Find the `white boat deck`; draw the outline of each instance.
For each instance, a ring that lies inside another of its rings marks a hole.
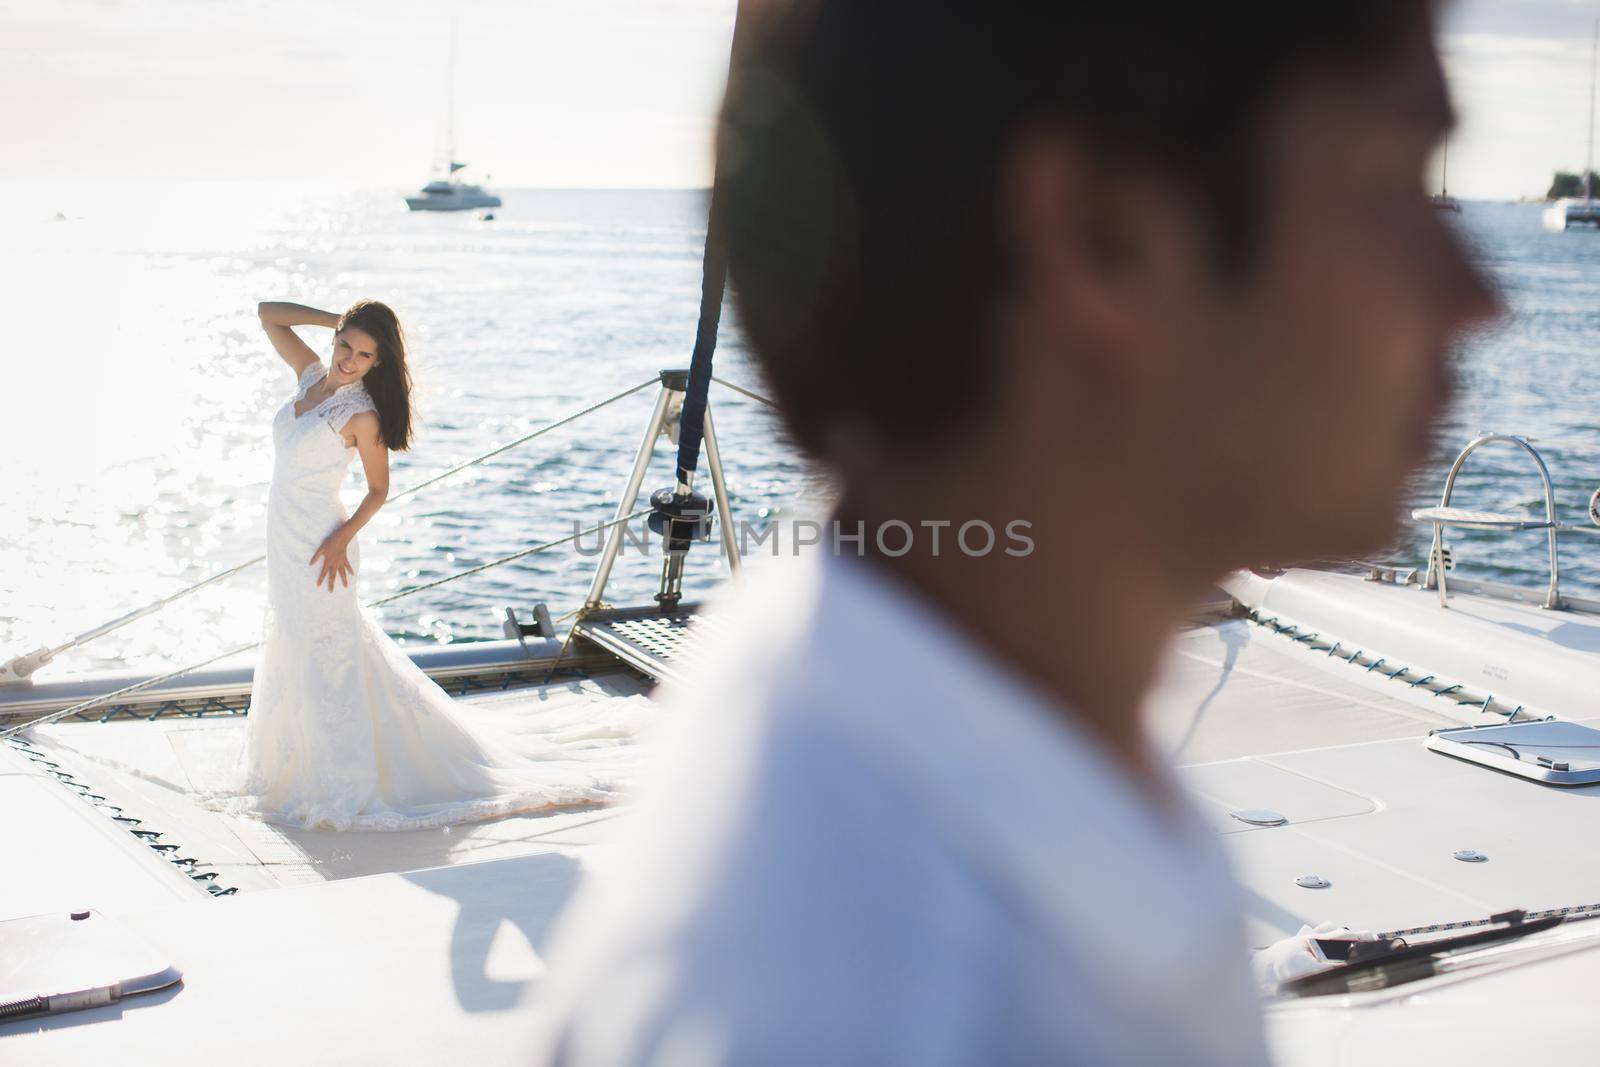
[[[182,901],[206,900],[208,895],[204,888],[181,873],[104,814],[62,786],[43,769],[7,747],[0,747],[0,803],[11,816],[6,837],[7,856],[0,870],[0,919],[94,906],[103,899],[117,909],[136,910]]]
[[[169,1063],[197,1057],[235,1065],[332,1064],[525,1064],[534,1020],[526,1008],[544,968],[539,956],[553,919],[577,882],[579,864],[569,856],[547,852],[402,874],[377,875],[216,901],[131,910],[117,920],[179,965],[182,985],[96,1009],[0,1024],[0,1059],[9,1064]]]
[[[1600,815],[1600,787],[1556,789],[1429,751],[1422,744],[1429,730],[1491,720],[1447,697],[1432,697],[1240,619],[1181,637],[1165,683],[1152,702],[1153,726],[1180,764],[1180,773],[1223,838],[1245,890],[1249,938],[1257,946],[1327,919],[1374,931],[1475,918],[1517,907],[1535,909],[1600,902],[1600,851],[1576,846],[1593,838],[1590,820]],[[1255,827],[1229,816],[1230,810],[1273,810],[1288,820],[1282,826]],[[1295,884],[1302,875],[1319,875],[1332,885],[1312,890]],[[1489,857],[1482,863],[1459,862],[1452,853],[1471,849]],[[1413,595],[1407,589],[1373,587],[1395,598]]]
[[[178,1034],[204,1047],[248,1027],[259,1045],[226,1044],[234,1063],[278,1062],[309,1047],[349,1052],[348,1062],[521,1062],[537,999],[541,938],[618,813],[608,808],[401,834],[306,833],[223,818],[184,799],[184,731],[227,728],[228,719],[56,727],[37,742],[75,773],[87,745],[101,750],[81,776],[98,791],[215,868],[240,893],[217,901],[95,808],[13,752],[0,751],[0,798],[29,813],[17,873],[0,882],[0,917],[89,905],[125,919],[186,972],[183,989],[51,1022],[0,1025],[8,1062],[86,1062],[115,1052],[131,1063],[164,1058]],[[1600,902],[1600,851],[1592,848],[1600,787],[1555,788],[1426,750],[1429,730],[1505,719],[1366,668],[1256,622],[1234,618],[1180,636],[1149,708],[1150,728],[1219,834],[1243,884],[1248,940],[1258,946],[1325,919],[1376,931],[1479,918],[1511,908],[1541,909]],[[1297,572],[1235,593],[1301,624],[1293,633],[1355,634],[1385,661],[1438,670],[1532,707],[1560,705],[1565,719],[1600,719],[1600,628],[1593,617],[1457,595],[1444,613],[1429,592],[1338,575]],[[1471,1025],[1485,1011],[1540,1001],[1530,1018],[1567,1041],[1600,1032],[1583,1012],[1600,974],[1600,956],[1586,923],[1548,967],[1505,966],[1383,993],[1277,1003],[1268,1026],[1282,1064],[1412,1063],[1447,1053],[1458,1062],[1489,1063]],[[171,785],[110,771],[104,758],[169,768]],[[1283,825],[1250,826],[1230,811],[1276,811]],[[1403,1001],[1421,1006],[1405,1014],[1366,1009]],[[260,1019],[290,1015],[296,1028],[262,1028]],[[1462,863],[1452,853],[1470,848],[1488,860]],[[1326,879],[1326,889],[1296,884],[1304,874]]]
[[[1411,679],[1434,670],[1529,707],[1561,709],[1563,718],[1600,726],[1600,629],[1594,616],[1456,594],[1442,613],[1433,592],[1326,573],[1297,571],[1269,582],[1246,576],[1231,590],[1272,619],[1296,623],[1290,634],[1319,633],[1322,651],[1262,624],[1235,619],[1182,636],[1150,710],[1153,728],[1220,834],[1243,888],[1248,938],[1256,947],[1326,919],[1375,932],[1472,919],[1515,908],[1533,910],[1600,903],[1600,850],[1595,849],[1600,787],[1556,788],[1428,751],[1422,742],[1431,728],[1506,721],[1382,674],[1401,662],[1412,666]],[[1592,991],[1600,982],[1600,922],[1585,922],[1491,952],[1470,969],[1385,991],[1270,1003],[1267,1033],[1278,1067],[1498,1063],[1532,1053],[1544,1064],[1592,1064],[1600,1038]],[[1326,652],[1329,639],[1368,650],[1362,661],[1386,658],[1384,670],[1371,671]],[[1265,808],[1287,818],[1279,827],[1248,826],[1227,812]],[[1302,888],[1295,879],[1314,873],[1329,883],[1325,889]],[[1462,863],[1453,852],[1471,849],[1488,859]]]
[[[357,834],[289,828],[207,810],[192,799],[200,753],[210,751],[223,734],[236,741],[244,720],[232,716],[54,725],[33,731],[32,747],[130,817],[141,820],[137,828],[161,833],[160,843],[178,845],[178,854],[200,860],[200,872],[215,872],[215,883],[244,893],[389,872],[414,870],[591,844],[618,812],[607,808],[571,809],[421,831]],[[81,799],[20,753],[0,747],[0,789],[18,795],[11,810],[35,811],[15,874],[0,885],[0,919],[61,908],[63,900],[76,900],[112,915],[152,904],[151,879],[208,897],[206,891],[111,819],[108,812]],[[461,698],[468,707],[492,704],[505,711],[534,714],[542,708],[607,697],[641,694],[647,686],[634,675],[619,673],[595,679]],[[126,876],[108,877],[101,866],[108,841],[134,858],[118,867]],[[68,875],[78,864],[98,872],[75,880]],[[31,799],[36,792],[50,795],[50,804]]]

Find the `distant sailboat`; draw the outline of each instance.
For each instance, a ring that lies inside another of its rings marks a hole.
[[[1440,193],[1430,197],[1431,203],[1437,208],[1457,213],[1462,211],[1460,201],[1448,194],[1448,138],[1446,138],[1443,148],[1441,175],[1441,189]]]
[[[456,24],[452,21],[449,57],[447,126],[446,177],[428,182],[421,190],[421,195],[405,198],[411,211],[453,211],[500,207],[502,201],[479,185],[458,181],[455,176],[468,164],[456,161],[454,133],[456,45]]]
[[[1600,67],[1600,19],[1596,19],[1591,56],[1591,89],[1589,103],[1589,120],[1587,161],[1583,178],[1585,195],[1581,198],[1564,198],[1557,200],[1544,212],[1543,219],[1545,229],[1552,232],[1562,232],[1574,225],[1587,225],[1600,227],[1600,202],[1594,198],[1594,151],[1596,74]]]

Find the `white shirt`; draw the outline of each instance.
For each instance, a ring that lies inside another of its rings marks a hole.
[[[1267,1062],[1231,877],[1213,835],[1187,810],[1177,817],[1148,801],[1062,711],[991,660],[931,609],[861,560],[820,556],[749,573],[722,611],[723,633],[694,682],[670,694],[664,714],[679,718],[658,779],[639,799],[627,842],[587,880],[553,937],[537,1062],[564,1065],[1174,1063],[1246,1066]]]

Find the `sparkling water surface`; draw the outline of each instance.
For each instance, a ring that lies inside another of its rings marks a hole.
[[[71,636],[263,551],[271,418],[295,388],[293,374],[267,343],[256,317],[257,301],[278,298],[336,310],[363,296],[390,302],[407,329],[419,422],[414,449],[391,457],[394,491],[688,361],[698,317],[706,194],[695,191],[506,191],[493,222],[465,213],[408,213],[401,192],[142,184],[14,191],[0,217],[7,239],[0,257],[10,328],[3,362],[9,379],[0,402],[0,458],[6,482],[0,519],[0,656]],[[611,518],[657,394],[654,386],[382,510],[360,534],[364,600],[448,575]],[[581,604],[595,561],[566,545],[379,608],[386,629],[400,638],[444,641],[501,637],[502,609],[547,601],[556,616]],[[50,678],[81,669],[173,667],[259,638],[265,569],[261,564],[56,661]],[[765,406],[714,385],[711,399],[736,518],[756,522],[797,497],[808,474]],[[657,587],[661,557],[628,550],[605,594],[612,603],[646,603]],[[716,363],[719,376],[757,386],[733,324],[726,318]],[[686,593],[703,594],[725,571],[715,544],[691,552]],[[663,438],[642,492],[671,484],[675,448]],[[332,332],[307,326],[299,332],[327,361]],[[363,489],[354,473],[344,495],[353,509]]]
[[[256,302],[280,298],[336,310],[365,295],[392,303],[408,330],[419,420],[415,449],[392,457],[395,490],[688,361],[697,317],[706,201],[704,192],[504,190],[496,218],[406,212],[403,191],[150,182],[9,187],[0,210],[0,288],[7,313],[0,414],[0,657],[58,641],[262,552],[272,416],[295,386],[256,323]],[[1537,205],[1469,203],[1460,221],[1503,287],[1512,317],[1462,353],[1462,391],[1433,461],[1411,486],[1414,503],[1435,503],[1453,453],[1479,429],[1529,435],[1550,464],[1564,521],[1587,524],[1587,497],[1600,482],[1600,384],[1589,349],[1600,325],[1600,233],[1543,233]],[[606,520],[616,505],[652,404],[653,387],[383,510],[361,533],[363,597],[375,599]],[[410,642],[498,638],[503,608],[547,601],[557,616],[581,603],[595,560],[564,546],[378,609],[388,631]],[[86,670],[170,668],[258,638],[265,574],[259,565],[59,660],[42,678]],[[792,504],[813,479],[764,406],[714,386],[712,397],[735,517],[756,522]],[[1538,478],[1525,456],[1495,447],[1470,459],[1458,484],[1458,503],[1542,514]],[[1459,573],[1542,587],[1547,571],[1542,535],[1453,534]],[[1574,534],[1562,539],[1563,590],[1600,597],[1600,539]],[[606,598],[614,603],[646,603],[658,580],[660,556],[621,560]],[[718,375],[758,386],[730,315],[718,351]],[[725,572],[714,545],[691,552],[687,592],[701,594]],[[644,491],[670,483],[672,447],[663,440]],[[1396,558],[1421,563],[1429,535],[1419,528],[1394,549]],[[300,332],[327,359],[331,332],[307,327]],[[352,508],[361,492],[353,475],[346,496]]]
[[[1510,315],[1503,325],[1465,345],[1459,360],[1458,396],[1442,428],[1431,462],[1410,484],[1414,505],[1439,504],[1447,470],[1459,451],[1480,431],[1525,436],[1543,457],[1554,483],[1558,518],[1593,532],[1576,531],[1559,536],[1562,592],[1576,596],[1600,597],[1600,530],[1588,517],[1589,499],[1600,484],[1600,367],[1594,345],[1600,334],[1600,232],[1586,228],[1551,234],[1541,228],[1541,204],[1466,203],[1460,222],[1501,288]],[[1452,503],[1542,519],[1546,510],[1542,485],[1535,462],[1514,446],[1491,443],[1468,457],[1456,482]],[[1447,530],[1459,576],[1485,578],[1543,590],[1549,579],[1548,542],[1544,532],[1507,533]],[[1393,559],[1425,566],[1432,528],[1418,526],[1394,549]]]

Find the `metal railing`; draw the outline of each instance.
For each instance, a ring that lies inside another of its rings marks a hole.
[[[1562,608],[1558,535],[1562,531],[1596,534],[1600,529],[1562,523],[1558,514],[1554,487],[1547,465],[1538,450],[1522,435],[1483,433],[1472,439],[1457,456],[1449,469],[1439,506],[1413,509],[1413,521],[1432,525],[1433,533],[1423,587],[1437,589],[1440,607],[1447,607],[1447,589],[1448,549],[1443,539],[1446,527],[1507,532],[1545,531],[1548,541],[1549,579],[1542,606],[1552,610]],[[1451,504],[1457,478],[1467,458],[1481,447],[1489,444],[1504,444],[1521,450],[1534,462],[1541,480],[1544,511],[1544,518],[1529,518],[1505,513],[1456,507]]]

